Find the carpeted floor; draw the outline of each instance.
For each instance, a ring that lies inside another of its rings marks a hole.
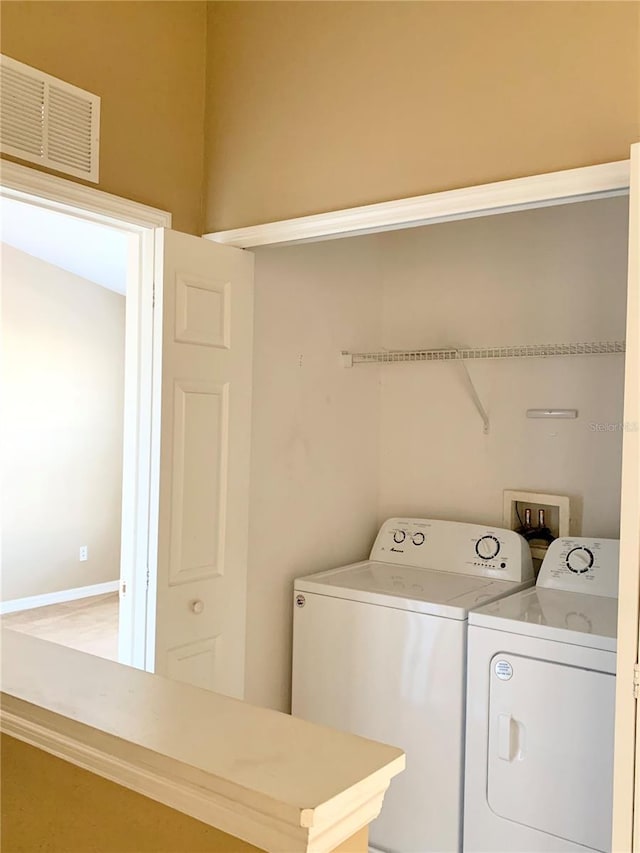
[[[118,659],[118,633],[119,601],[118,592],[17,612],[3,616],[1,620],[3,626],[70,647],[98,656],[114,660]]]

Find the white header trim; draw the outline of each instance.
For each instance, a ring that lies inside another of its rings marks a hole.
[[[171,214],[167,212],[107,193],[100,190],[5,160],[0,162],[0,195],[20,201],[35,203],[40,206],[75,215],[81,210],[85,218],[104,224],[122,227],[124,223],[131,225],[136,229],[142,228],[171,227]]]
[[[628,160],[614,162],[458,189],[254,226],[205,234],[206,239],[242,248],[306,241],[314,241],[418,226],[428,224],[587,200],[600,197],[623,195],[628,192],[630,171]]]

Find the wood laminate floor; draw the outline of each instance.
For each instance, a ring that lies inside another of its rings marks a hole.
[[[18,612],[3,616],[1,621],[3,626],[95,655],[113,660],[118,659],[118,633],[119,601],[118,592]]]

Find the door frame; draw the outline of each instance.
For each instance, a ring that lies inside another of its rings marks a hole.
[[[155,575],[155,568],[149,564],[149,543],[153,535],[157,537],[158,509],[152,499],[152,473],[160,458],[153,422],[152,398],[160,380],[161,364],[154,356],[153,343],[162,337],[161,320],[154,311],[154,272],[155,228],[171,226],[171,213],[3,159],[0,163],[0,197],[26,203],[118,229],[129,236],[125,333],[125,414],[124,421],[122,519],[121,538],[119,662],[149,670],[147,647],[147,620],[150,577]]]
[[[631,184],[629,218],[629,240],[624,412],[622,487],[620,543],[620,583],[619,587],[616,708],[613,833],[613,851],[639,850],[640,845],[640,739],[637,696],[640,689],[637,664],[640,659],[639,630],[640,577],[631,571],[640,558],[640,431],[640,249],[638,235],[640,231],[640,142],[632,146],[630,166]]]

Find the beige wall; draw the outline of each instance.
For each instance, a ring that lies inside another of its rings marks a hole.
[[[466,346],[625,339],[627,198],[536,210],[330,242],[256,250],[254,398],[248,592],[247,697],[251,702],[289,710],[292,580],[297,576],[367,558],[379,521],[397,514],[501,524],[503,488],[565,492],[577,499],[578,517],[585,535],[618,536],[621,451],[621,432],[592,431],[590,423],[618,423],[622,417],[623,355],[468,364],[492,422],[488,437],[455,366],[440,364],[341,367],[340,351],[433,346]],[[577,408],[581,416],[575,421],[526,420],[526,408],[550,407]]]
[[[3,513],[2,565],[2,599],[8,600],[116,580],[120,573],[120,543],[123,421],[125,297],[5,245],[2,249],[2,282],[4,449],[2,487]],[[87,544],[90,559],[79,563],[79,547]]]
[[[15,739],[4,735],[0,739],[2,751],[2,790],[1,809],[2,849],[4,853],[32,853],[37,850],[50,853],[178,853],[251,853],[259,849],[190,817]]]
[[[291,640],[292,580],[298,576],[360,558],[375,533],[378,492],[377,459],[378,437],[377,413],[379,388],[377,374],[343,370],[339,351],[344,347],[363,348],[380,336],[380,286],[375,238],[361,238],[356,248],[352,240],[295,247],[262,249],[256,253],[253,403],[247,617],[246,700],[287,711],[289,707]]]
[[[592,424],[618,424],[622,421],[624,355],[608,356],[467,363],[491,422],[487,437],[457,366],[440,364],[385,366],[381,371],[380,474],[379,521],[392,515],[420,515],[490,524],[502,523],[502,491],[511,488],[566,494],[575,498],[577,528],[587,536],[619,537],[622,432],[593,430]],[[384,346],[392,349],[419,346],[482,346],[554,342],[625,340],[628,198],[618,198],[444,224],[381,235],[385,259],[382,314]],[[527,408],[578,408],[578,420],[527,420]]]
[[[0,50],[8,55],[101,96],[100,189],[173,212],[175,229],[201,234],[206,10],[205,2],[71,2],[30,2],[19,0],[0,4]]]
[[[224,2],[97,0],[92,2],[15,0],[0,5],[0,49],[8,55],[102,96],[101,189],[172,211],[175,229],[198,233],[535,173],[628,157],[628,144],[640,136],[640,10],[636,2]],[[203,173],[206,181],[202,219]]]
[[[215,2],[209,4],[207,95],[205,232],[515,177],[627,158],[630,143],[640,138],[640,5],[634,2]]]

